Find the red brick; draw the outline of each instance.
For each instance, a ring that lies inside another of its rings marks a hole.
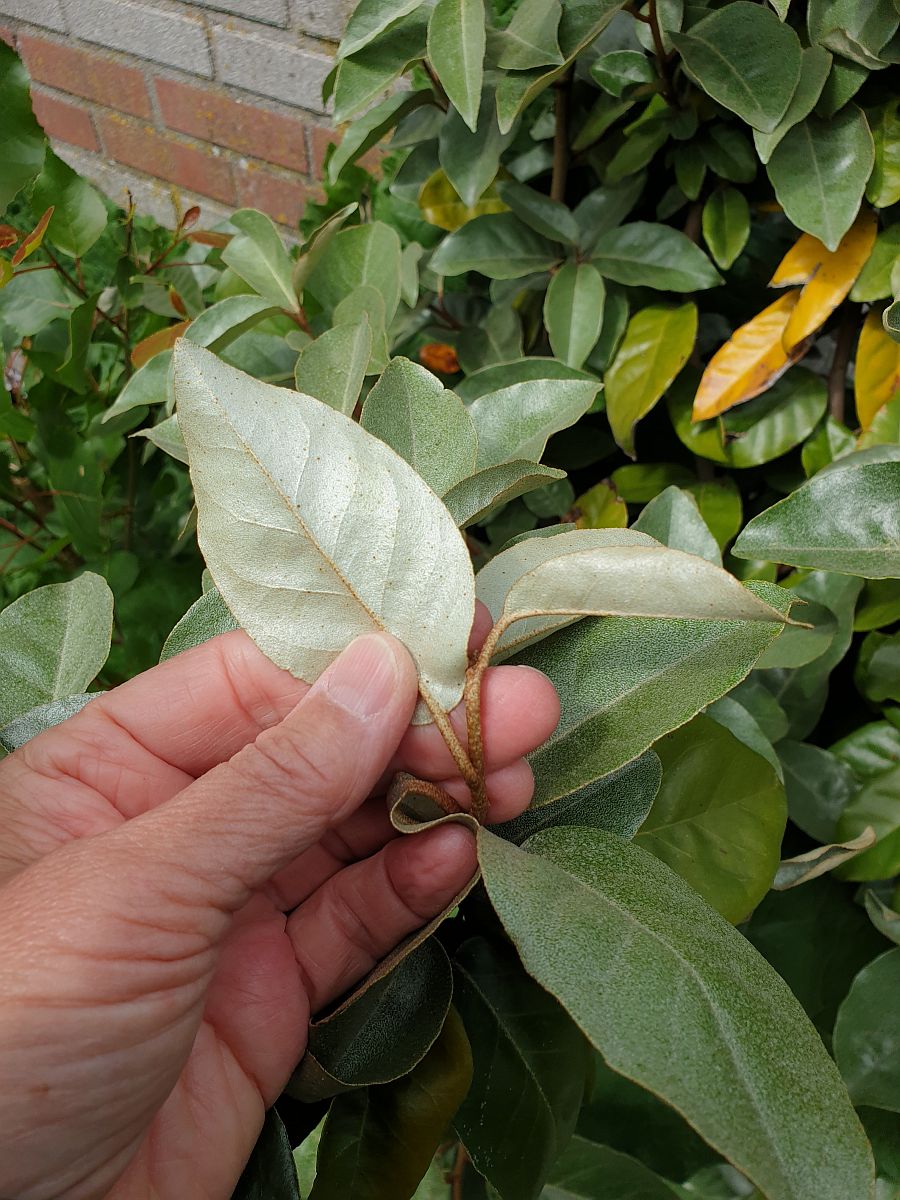
[[[85,109],[61,100],[33,87],[31,95],[34,112],[40,124],[49,136],[92,151],[98,151],[100,147],[93,127],[90,115]]]
[[[310,140],[312,156],[311,169],[312,176],[317,179],[323,177],[323,164],[325,152],[330,142],[339,143],[341,139],[340,132],[326,127],[316,126],[310,126]],[[360,166],[375,174],[379,174],[381,158],[384,152],[376,145],[368,151],[357,161]]]
[[[233,100],[212,90],[187,85],[167,79],[156,79],[155,86],[164,121],[169,128],[304,174],[308,168],[303,126],[299,120]]]
[[[254,163],[236,171],[239,202],[242,206],[257,208],[271,216],[275,221],[295,228],[308,201],[320,198],[318,189],[310,190],[309,186],[301,181],[279,177]]]
[[[10,47],[15,48],[15,35],[13,31],[6,27],[0,27],[0,41],[2,41],[9,45]]]
[[[227,204],[235,203],[234,185],[229,162],[209,151],[202,150],[156,132],[153,128],[114,114],[105,114],[99,118],[100,133],[107,156],[123,164],[179,185],[184,188]]]
[[[149,117],[151,113],[150,100],[143,77],[138,70],[120,65],[102,54],[89,52],[28,35],[22,34],[18,40],[18,48],[33,79],[109,107],[141,117]]]

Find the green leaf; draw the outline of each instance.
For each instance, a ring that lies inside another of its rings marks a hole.
[[[869,302],[889,297],[891,293],[891,272],[900,257],[900,224],[895,224],[881,231],[878,235],[871,253],[850,292],[850,299],[857,302]]]
[[[830,608],[812,601],[798,607],[795,613],[796,619],[804,624],[787,626],[761,656],[757,666],[761,668],[789,668],[803,666],[816,660],[828,650],[834,639],[837,629],[837,618]]]
[[[688,303],[677,308],[655,305],[639,310],[629,321],[622,341],[605,378],[606,409],[613,435],[624,451],[634,457],[634,427],[654,406],[671,385],[689,358],[696,339],[698,318],[696,304]]]
[[[510,212],[477,217],[449,235],[438,247],[431,260],[430,267],[437,275],[454,276],[473,270],[494,279],[518,278],[537,271],[546,271],[556,264],[563,255],[560,247],[534,231]]]
[[[253,209],[242,209],[232,215],[231,221],[240,231],[221,252],[223,262],[250,285],[260,296],[278,306],[296,311],[299,305],[292,281],[292,264],[273,221],[265,214]]]
[[[592,261],[603,276],[622,284],[683,292],[705,289],[719,285],[723,281],[706,256],[685,234],[664,225],[641,221],[631,223],[603,234],[597,241],[592,254]]]
[[[453,486],[442,498],[458,526],[462,528],[481,521],[496,507],[552,481],[565,479],[565,472],[523,460],[516,460],[483,469]]]
[[[587,1042],[562,1008],[524,972],[515,955],[500,943],[491,943],[483,938],[472,938],[461,945],[454,958],[455,985],[454,999],[471,1045],[474,1070],[471,1087],[453,1122],[475,1166],[503,1196],[515,1200],[536,1200],[548,1171],[573,1132],[587,1077],[589,1054]]]
[[[477,468],[481,469],[517,459],[539,460],[551,435],[573,424],[590,408],[597,390],[597,381],[575,379],[549,380],[541,379],[516,383],[478,397],[469,404],[468,412],[475,426],[478,440]]]
[[[475,425],[469,411],[455,394],[444,387],[429,370],[405,358],[393,358],[371,391],[364,404],[360,420],[362,427],[384,442],[405,459],[440,497],[474,472],[478,445]]]
[[[900,115],[898,111],[900,100],[894,98],[870,116],[875,148],[875,164],[866,188],[866,196],[876,208],[888,207],[900,201]]]
[[[220,634],[239,628],[238,623],[224,602],[217,588],[212,586],[194,602],[168,635],[160,654],[160,662],[197,646]]]
[[[113,616],[113,596],[105,580],[97,574],[86,572],[70,582],[43,586],[18,598],[0,613],[0,727],[36,707],[85,691],[104,665],[110,648]]]
[[[653,746],[663,765],[662,785],[649,814],[635,840],[688,882],[714,908],[734,924],[746,919],[769,889],[777,871],[787,812],[784,789],[771,765],[740,742],[726,728],[705,716],[697,716],[687,726],[664,737]]]
[[[870,825],[875,831],[878,840],[874,846],[860,854],[836,872],[839,878],[855,881],[886,879],[900,873],[900,807],[897,803],[898,788],[900,788],[900,763],[895,762],[891,768],[868,779],[847,804],[838,820],[836,834],[838,840],[847,841],[857,837]]]
[[[470,326],[462,331],[457,341],[456,349],[461,369],[469,373],[490,365],[503,364],[518,360],[523,355],[522,326],[518,312],[512,306],[506,307],[496,303],[488,311],[482,322],[477,326]]]
[[[385,323],[390,325],[400,300],[401,261],[402,255],[400,239],[396,231],[382,222],[375,222],[340,230],[330,238],[308,279],[307,287],[326,311],[334,311],[342,301],[364,285],[374,287],[384,298]],[[378,324],[372,320],[373,334]]]
[[[627,507],[610,484],[602,481],[576,497],[575,507],[579,513],[577,523],[579,528],[595,529],[616,528],[623,529],[627,527],[628,521]]]
[[[339,56],[343,58],[355,53],[362,49],[397,22],[421,6],[424,0],[359,0],[352,12],[339,47]]]
[[[550,1171],[547,1185],[541,1193],[540,1200],[674,1200],[675,1194],[669,1185],[640,1162],[607,1146],[598,1144],[576,1135],[570,1141]]]
[[[683,1114],[702,1136],[762,1189],[770,1200],[842,1200],[872,1196],[873,1174],[870,1149],[833,1063],[790,991],[738,933],[665,866],[637,846],[598,830],[550,829],[529,840],[527,853],[482,830],[479,834],[479,856],[489,897],[529,972],[559,1000],[612,1067],[659,1095]],[[685,1053],[672,1053],[670,1031],[675,1026]]]
[[[896,944],[900,944],[900,912],[883,903],[872,889],[867,889],[864,896],[866,909],[873,924],[877,930]]]
[[[704,159],[711,170],[721,178],[736,183],[747,183],[754,179],[757,168],[757,163],[754,149],[746,135],[735,126],[730,124],[715,124],[710,129],[708,136],[701,139],[700,146]]]
[[[552,802],[531,807],[515,819],[492,826],[492,832],[519,845],[533,834],[544,828],[563,826],[584,826],[604,829],[625,839],[632,838],[648,814],[659,789],[662,768],[658,758],[652,751],[648,751],[626,765],[595,781]]]
[[[47,229],[47,238],[56,248],[73,257],[82,257],[94,244],[107,225],[106,207],[98,192],[87,182],[48,148],[41,172],[36,179],[32,195],[32,202],[37,211],[44,211],[52,205],[54,210]]]
[[[372,334],[368,319],[365,315],[359,323],[344,323],[333,326],[302,349],[295,368],[295,381],[297,390],[315,398],[349,417],[355,408],[369,363],[372,346]]]
[[[769,892],[742,930],[746,937],[785,980],[828,1046],[839,1006],[856,974],[864,964],[884,949],[884,944],[847,888],[823,876],[800,888],[782,892]]]
[[[332,239],[340,230],[349,218],[357,212],[359,207],[358,202],[351,202],[334,212],[314,230],[310,233],[292,270],[293,285],[298,295],[303,291],[309,276],[318,263]]]
[[[890,701],[900,701],[900,635],[888,635],[872,631],[863,641],[858,657],[854,678],[858,691],[873,704],[877,705]]]
[[[869,780],[893,768],[900,759],[900,730],[886,720],[880,720],[859,727],[831,747],[832,752],[853,771],[860,780]]]
[[[285,1088],[289,1095],[308,1104],[352,1088],[388,1083],[405,1075],[421,1062],[441,1032],[448,1013],[453,992],[453,976],[447,954],[433,936],[417,946],[385,974],[373,973],[363,991],[356,991],[326,1017],[311,1023],[307,1052]]]
[[[583,381],[592,383],[596,393],[600,391],[601,383],[588,372],[570,368],[556,359],[530,356],[485,367],[469,375],[456,386],[456,393],[468,404],[477,399],[511,384],[527,382],[560,380],[567,381]]]
[[[790,129],[773,152],[768,165],[768,173],[779,202],[791,223],[822,241],[833,252],[857,216],[866,184],[874,163],[873,139],[864,115],[856,106],[851,104],[826,123],[813,115]]]
[[[419,4],[403,18],[395,21],[360,50],[342,59],[337,67],[332,99],[334,107],[333,120],[340,125],[379,99],[407,68],[425,55],[428,20],[431,13],[430,5]]]
[[[767,9],[744,0],[734,1],[692,25],[688,34],[672,34],[671,39],[692,78],[714,99],[755,128],[767,132],[773,131],[785,114],[800,78],[801,64],[801,46],[796,33]]]
[[[741,494],[733,478],[726,476],[721,478],[680,483],[695,499],[702,516],[722,551],[730,543],[742,525],[743,513]]]
[[[571,367],[580,369],[596,342],[602,325],[605,289],[602,277],[592,264],[567,261],[553,277],[544,301],[544,319],[553,353]]]
[[[622,499],[629,503],[645,504],[670,486],[682,487],[689,485],[693,481],[693,477],[688,469],[677,464],[665,463],[629,463],[613,471],[610,480]]]
[[[774,890],[784,891],[807,883],[848,861],[873,844],[875,840],[874,830],[867,828],[859,837],[848,842],[834,843],[816,847],[802,854],[782,860],[778,868],[773,885]]]
[[[345,131],[337,147],[328,162],[328,179],[333,185],[337,181],[343,169],[355,161],[376,144],[409,113],[425,104],[433,103],[433,95],[430,89],[412,92],[402,91],[390,96],[354,120]]]
[[[190,453],[192,479],[199,515],[199,542],[213,577],[228,607],[268,656],[310,683],[351,639],[363,632],[387,628],[405,643],[419,666],[421,694],[428,704],[452,708],[460,699],[467,662],[467,645],[474,609],[474,589],[468,552],[445,507],[406,462],[348,418],[311,398],[250,379],[184,340],[176,347],[175,384],[181,430]],[[384,569],[389,571],[394,552],[403,554],[406,570],[385,589]],[[439,563],[443,585],[437,593],[422,587]],[[381,570],[372,569],[372,544],[379,544]]]
[[[498,184],[498,192],[509,207],[523,222],[542,235],[552,240],[574,245],[579,241],[579,226],[573,215],[565,205],[515,180],[500,180]]]
[[[439,0],[432,13],[428,28],[428,55],[432,66],[450,100],[472,131],[476,131],[481,95],[486,40],[484,0]]]
[[[389,351],[387,338],[385,301],[383,293],[371,284],[361,284],[341,300],[335,307],[332,314],[333,328],[345,325],[358,326],[363,323],[367,323],[371,337],[371,345],[368,361],[364,371],[366,375],[379,374],[386,368],[389,358]]]
[[[103,692],[95,692],[72,695],[34,708],[17,717],[0,729],[0,746],[8,752],[12,752],[46,730],[56,726],[77,713]]]
[[[206,347],[219,354],[246,333],[269,318],[278,315],[281,311],[280,307],[261,297],[250,295],[237,295],[222,300],[205,309],[191,322],[183,336],[198,345]]]
[[[583,622],[557,632],[512,659],[547,673],[561,697],[562,718],[551,739],[529,757],[536,778],[535,805],[546,803],[594,782],[637,757],[663,735],[680,726],[743,680],[776,631],[764,623],[699,622],[616,618]]]
[[[562,10],[559,0],[522,0],[515,10],[509,24],[497,38],[496,65],[502,70],[525,70],[530,68],[557,65],[563,62],[557,36]]]
[[[900,620],[900,580],[872,580],[865,583],[857,608],[854,621],[854,631],[867,631],[884,627]]]
[[[900,462],[859,462],[855,455],[841,459],[748,523],[736,542],[732,552],[740,558],[758,558],[811,568],[877,578],[900,576]]]
[[[766,736],[759,722],[750,710],[731,696],[724,696],[706,709],[706,715],[732,734],[744,746],[768,762],[781,781],[783,774],[780,762],[770,740]]]
[[[599,55],[590,66],[591,76],[602,89],[617,98],[633,93],[636,88],[656,81],[656,75],[653,64],[643,52],[626,49],[609,51]]]
[[[107,422],[138,408],[166,403],[168,398],[168,382],[172,358],[172,350],[166,350],[151,358],[130,377],[114,402],[103,414],[102,421]]]
[[[821,378],[802,368],[796,367],[787,372],[764,393],[712,420],[692,423],[691,412],[698,377],[689,367],[669,392],[667,403],[674,428],[681,442],[699,456],[733,467],[742,468],[758,466],[782,455],[809,435],[823,416],[827,405],[827,387]]]
[[[34,116],[31,105],[29,77],[23,64],[12,48],[4,42],[0,45],[0,110],[3,114],[3,121],[0,127],[0,212],[5,211],[18,192],[35,178],[43,164],[47,138]]]
[[[832,55],[822,47],[815,45],[802,49],[800,78],[785,114],[771,132],[765,133],[757,129],[752,130],[754,145],[761,161],[766,165],[787,131],[810,115],[819,99],[832,66]]]
[[[497,123],[493,89],[485,88],[478,114],[476,131],[472,132],[455,109],[451,109],[442,120],[439,138],[439,153],[440,163],[454,189],[467,207],[473,207],[497,175],[501,155],[512,139],[512,132],[501,134]]]
[[[702,517],[696,502],[691,495],[675,486],[669,486],[647,504],[632,527],[656,539],[669,547],[697,555],[719,567],[723,564],[718,544]]]
[[[580,234],[578,243],[582,252],[590,252],[601,235],[617,227],[634,206],[642,192],[646,181],[645,176],[637,174],[614,185],[606,185],[589,192],[576,207],[573,214],[578,225]]]
[[[283,1123],[273,1107],[266,1114],[264,1125],[253,1151],[232,1195],[232,1200],[301,1200],[298,1180],[287,1132]]]
[[[900,984],[900,947],[890,950],[862,969],[856,978],[838,1013],[834,1034],[835,1057],[854,1102],[900,1112],[900,1013],[896,1001]]]
[[[334,1100],[326,1119],[319,1146],[316,1178],[308,1200],[410,1200],[424,1175],[448,1125],[468,1090],[472,1075],[471,1051],[460,1019],[452,1008],[442,1033],[421,1062],[411,1073],[392,1083],[345,1093]]]
[[[835,460],[856,448],[856,440],[853,435],[843,424],[837,421],[829,414],[815,432],[805,443],[801,451],[801,459],[805,474],[810,477]]]
[[[702,226],[704,238],[717,265],[723,270],[730,268],[745,247],[750,234],[750,214],[749,205],[743,193],[732,187],[716,190],[709,198],[704,206],[702,216]]]
[[[131,436],[144,437],[150,442],[165,453],[186,465],[189,461],[187,449],[180,429],[177,415],[171,415],[154,426],[141,429]]]

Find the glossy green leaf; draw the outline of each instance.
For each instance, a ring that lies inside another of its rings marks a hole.
[[[479,856],[489,897],[530,973],[559,999],[611,1066],[661,1096],[685,1115],[703,1137],[762,1188],[770,1200],[842,1200],[872,1196],[873,1172],[869,1147],[838,1074],[811,1025],[785,985],[741,937],[667,867],[638,847],[599,830],[551,829],[530,839],[527,853],[483,831],[479,835]],[[674,1021],[689,1053],[673,1055],[668,1033]]]
[[[496,507],[555,480],[562,480],[566,477],[564,472],[524,460],[517,460],[482,469],[454,486],[441,497],[460,528],[483,520]]]
[[[866,197],[877,208],[888,207],[900,201],[900,111],[900,101],[896,97],[870,115],[875,148],[875,163],[866,188]]]
[[[900,1009],[896,1003],[900,981],[900,948],[894,948],[877,958],[859,973],[838,1013],[834,1033],[835,1057],[854,1103],[900,1112]]]
[[[452,103],[470,128],[475,132],[481,97],[486,39],[485,28],[485,12],[483,0],[438,0],[430,19],[428,29],[428,55],[432,66]]]
[[[462,1018],[472,1050],[473,1076],[471,1087],[453,1122],[476,1168],[508,1200],[536,1200],[549,1170],[574,1130],[587,1076],[589,1048],[582,1034],[557,1002],[525,973],[514,953],[499,944],[477,937],[464,942],[454,957],[454,1003]]]
[[[759,668],[789,668],[803,666],[816,660],[828,650],[837,632],[837,618],[829,608],[813,601],[798,605],[793,614],[798,624],[793,626],[786,626],[784,630],[764,652],[757,664]]]
[[[670,547],[697,555],[718,566],[722,565],[721,553],[716,541],[701,515],[695,500],[690,494],[674,486],[669,486],[648,503],[632,526]]]
[[[726,919],[736,923],[746,918],[770,888],[779,863],[780,849],[787,813],[784,789],[770,764],[747,748],[719,723],[700,715],[686,726],[654,743],[663,767],[662,785],[648,817],[635,837],[640,845],[665,862]]]
[[[0,212],[4,211],[19,191],[37,176],[43,164],[47,138],[32,112],[28,75],[22,62],[11,47],[4,42],[0,46],[0,112],[4,113],[0,132]]]
[[[398,233],[383,222],[377,221],[340,230],[331,237],[312,271],[307,284],[309,290],[326,310],[336,310],[339,304],[364,285],[374,287],[384,298],[385,320],[388,325],[396,312],[400,297],[401,261],[402,250]],[[372,320],[373,332],[377,323]],[[336,311],[333,319],[339,320]],[[350,319],[345,313],[343,320]]]
[[[677,464],[667,463],[630,463],[615,469],[610,477],[611,482],[623,500],[629,503],[645,504],[670,486],[682,487],[690,484],[694,478],[688,469]]]
[[[760,159],[765,165],[787,131],[811,114],[820,97],[832,64],[831,54],[821,46],[814,45],[802,49],[801,67],[799,81],[783,117],[771,132],[766,133],[756,129],[752,131],[755,148]]]
[[[408,1075],[392,1083],[346,1093],[333,1101],[319,1143],[316,1178],[308,1200],[410,1200],[425,1173],[448,1125],[470,1086],[472,1074],[471,1051],[460,1019],[451,1008],[443,1032],[416,1068]]]
[[[751,711],[732,696],[726,695],[706,708],[706,715],[732,734],[741,743],[751,751],[768,762],[783,783],[783,772],[778,757],[772,744],[764,732],[760,723]]]
[[[34,708],[18,716],[0,729],[0,745],[6,752],[12,752],[49,728],[53,728],[77,713],[102,693],[95,692],[72,695]]]
[[[372,335],[367,316],[358,323],[347,323],[336,325],[308,344],[301,352],[295,368],[295,381],[297,389],[348,416],[352,414],[358,399],[371,354]]]
[[[895,763],[892,767],[868,779],[848,803],[838,819],[836,835],[839,840],[846,841],[857,837],[870,825],[875,831],[877,838],[876,844],[856,857],[836,872],[840,878],[856,881],[886,879],[900,873],[900,805],[896,802],[900,785],[900,763]]]
[[[404,642],[419,665],[421,694],[428,704],[453,707],[461,695],[475,598],[468,552],[446,509],[404,460],[345,416],[308,397],[248,379],[204,350],[181,341],[176,352],[175,383],[181,429],[190,452],[192,477],[199,515],[199,541],[211,573],[229,608],[267,655],[307,681],[314,680],[347,643],[363,631],[387,628]],[[383,570],[389,569],[394,553],[403,552],[407,570],[385,590],[383,576],[359,550],[377,543],[384,549],[378,557]],[[445,584],[435,592],[421,586],[438,564]]]
[[[866,184],[874,163],[873,139],[864,115],[856,106],[849,105],[827,123],[812,115],[788,131],[772,154],[768,164],[768,174],[778,199],[791,223],[822,241],[833,252],[857,216]]]
[[[596,57],[590,68],[592,77],[604,91],[617,98],[628,94],[641,85],[655,82],[656,76],[653,64],[643,52],[624,49],[609,51]]]
[[[469,375],[456,386],[456,393],[468,404],[481,397],[515,383],[560,380],[570,380],[590,382],[593,386],[596,394],[601,388],[600,381],[587,372],[570,368],[556,359],[537,356],[529,356],[483,368]]]
[[[512,19],[498,39],[497,66],[503,70],[526,70],[530,68],[561,64],[563,60],[557,36],[562,12],[560,0],[522,0],[513,13]]]
[[[698,318],[696,305],[689,303],[676,308],[655,305],[639,310],[629,321],[622,341],[605,378],[606,408],[612,432],[618,444],[634,458],[634,427],[655,405],[670,386],[689,358],[696,339]]]
[[[374,973],[364,990],[357,991],[324,1018],[311,1022],[307,1052],[286,1087],[288,1094],[308,1104],[348,1089],[392,1082],[410,1072],[424,1057],[439,1036],[447,1016],[453,992],[453,975],[445,950],[433,936],[417,946],[385,974]]]
[[[862,780],[868,780],[894,767],[900,759],[900,731],[890,722],[883,720],[861,726],[831,746],[831,751]]]
[[[544,320],[554,354],[571,367],[580,369],[596,342],[602,325],[605,289],[602,277],[592,264],[569,261],[564,264],[551,280],[544,302]]]
[[[554,433],[575,423],[590,408],[597,389],[596,382],[578,379],[553,381],[537,379],[513,384],[480,396],[468,405],[468,412],[477,432],[478,444],[477,468],[481,469],[521,458],[539,462],[549,437]]]
[[[850,292],[850,299],[857,302],[869,302],[889,297],[891,293],[891,273],[900,257],[900,225],[895,224],[883,230],[878,234],[872,251]]]
[[[551,1170],[547,1185],[541,1193],[541,1200],[673,1200],[675,1194],[668,1184],[639,1161],[626,1155],[577,1135],[568,1144]]]
[[[70,582],[46,585],[19,597],[0,612],[0,727],[36,707],[85,691],[104,665],[110,648],[113,613],[113,596],[106,581],[97,574],[86,572]]]
[[[663,735],[679,727],[742,680],[776,631],[767,624],[623,619],[584,621],[558,632],[515,656],[514,662],[527,664],[547,673],[561,696],[563,718],[548,742],[529,757],[536,779],[534,804],[539,805],[576,791],[636,758]]]
[[[713,98],[755,128],[770,133],[784,116],[800,78],[801,46],[795,32],[768,9],[744,0],[734,1],[692,25],[688,34],[672,34],[672,40],[692,78]]]
[[[576,244],[579,239],[579,226],[568,207],[536,190],[514,180],[500,180],[498,184],[498,192],[511,209],[522,221],[544,237],[569,244]]]
[[[854,631],[867,631],[884,627],[900,620],[900,580],[872,580],[865,583],[857,608],[854,623]]]
[[[590,252],[600,236],[617,227],[633,208],[643,190],[646,180],[643,175],[637,174],[614,185],[605,185],[590,192],[580,201],[573,213],[580,230],[579,246],[583,252]]]
[[[393,358],[371,391],[364,404],[360,420],[362,427],[384,442],[405,459],[440,497],[474,472],[478,445],[473,418],[460,399],[425,368],[405,358]]]
[[[841,459],[748,523],[736,542],[732,553],[741,558],[760,558],[805,567],[842,572],[870,578],[900,577],[900,461],[871,463],[849,458]]]
[[[297,1174],[286,1129],[274,1108],[266,1113],[264,1125],[253,1151],[232,1195],[232,1200],[301,1200]]]
[[[746,937],[785,980],[828,1046],[838,1009],[854,977],[861,967],[885,948],[885,943],[868,922],[861,907],[854,902],[851,890],[827,877],[821,877],[799,888],[781,892],[771,892],[764,898],[743,930]]]
[[[664,225],[640,221],[628,224],[601,235],[594,247],[591,260],[603,276],[622,284],[683,292],[712,288],[723,281],[705,254],[683,233]]]
[[[743,508],[741,494],[733,478],[725,476],[708,480],[700,480],[679,484],[694,497],[704,521],[714,536],[721,550],[730,543],[741,527],[743,518]]]
[[[900,635],[889,635],[873,632],[864,639],[860,649],[854,678],[857,688],[866,699],[875,705],[890,701],[900,701]]]
[[[473,270],[494,279],[518,278],[536,271],[549,270],[562,256],[561,248],[526,225],[510,212],[477,217],[454,232],[441,243],[431,260],[431,268],[437,275],[454,276]]]
[[[160,656],[161,662],[203,643],[220,634],[239,628],[238,623],[224,602],[216,587],[212,586],[197,599],[174,627],[164,643]]]
[[[497,123],[493,89],[486,87],[483,93],[475,131],[470,130],[455,108],[450,110],[442,122],[439,138],[439,151],[440,163],[448,179],[464,204],[473,207],[498,174],[501,155],[512,139],[512,132],[501,134]]]
[[[829,414],[811,437],[807,439],[801,451],[801,459],[806,476],[810,477],[835,460],[856,448],[856,440],[853,435],[843,424],[835,420]]]
[[[750,212],[748,203],[743,193],[732,187],[716,190],[709,198],[703,208],[702,219],[703,235],[714,261],[723,270],[729,269],[740,255],[748,240],[750,231]]]
[[[48,148],[40,174],[35,181],[31,201],[38,211],[43,211],[53,205],[53,214],[47,229],[47,238],[56,248],[73,257],[81,257],[94,245],[107,224],[107,209],[101,197],[94,187],[79,175]]]
[[[231,221],[240,231],[222,251],[222,260],[266,300],[290,310],[297,310],[298,302],[292,279],[292,264],[273,221],[265,214],[253,209],[242,209],[232,215]]]

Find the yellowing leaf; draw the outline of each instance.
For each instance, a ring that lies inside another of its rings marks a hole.
[[[866,317],[860,334],[856,356],[854,389],[857,414],[860,426],[864,430],[868,429],[877,413],[900,392],[900,346],[884,331],[880,312],[873,308]]]
[[[177,339],[183,335],[191,323],[189,319],[176,324],[168,326],[144,338],[134,346],[131,355],[132,366],[139,368],[156,355],[173,347]]]
[[[769,287],[785,287],[805,284],[813,276],[825,257],[830,253],[821,241],[810,234],[804,233],[784,256],[769,282]]]
[[[467,205],[461,198],[443,170],[438,169],[425,182],[419,194],[419,207],[425,220],[431,224],[452,232],[478,216],[509,211],[508,205],[499,197],[494,184],[490,185],[474,205]]]
[[[877,230],[877,222],[873,212],[862,211],[835,251],[831,253],[820,243],[822,253],[820,263],[812,276],[803,288],[800,298],[791,314],[783,335],[784,348],[789,352],[800,344],[821,326],[847,295],[873,249]]]
[[[576,499],[575,507],[580,513],[575,523],[579,529],[627,528],[628,520],[627,506],[610,484],[602,482],[595,485]]]
[[[700,381],[693,405],[692,420],[696,422],[714,417],[758,395],[774,383],[803,353],[787,354],[782,343],[783,333],[801,294],[800,288],[789,291],[737,330],[710,360]]]

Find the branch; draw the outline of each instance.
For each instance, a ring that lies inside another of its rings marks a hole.
[[[569,162],[569,132],[568,125],[569,97],[574,66],[571,66],[562,78],[555,85],[555,123],[552,176],[550,198],[561,203],[565,203],[567,177]]]
[[[832,417],[841,423],[845,421],[846,377],[857,327],[855,305],[847,303],[844,308],[836,339],[834,354],[828,377],[829,410]]]

